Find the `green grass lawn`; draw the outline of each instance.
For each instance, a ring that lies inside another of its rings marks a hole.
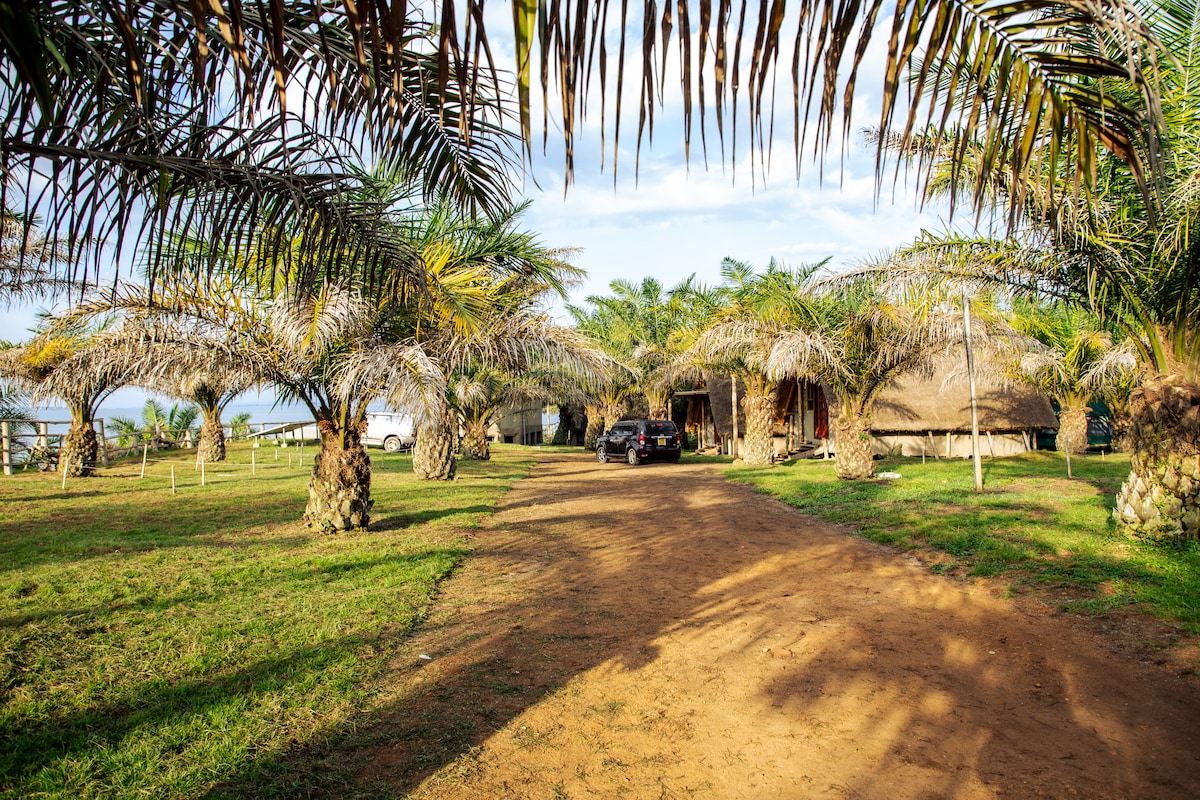
[[[1072,458],[1074,480],[1066,479],[1065,461],[1058,454],[1037,452],[1016,457],[983,461],[984,493],[975,494],[971,460],[930,460],[891,458],[877,464],[879,471],[900,472],[901,480],[840,481],[834,476],[833,461],[812,460],[791,462],[772,469],[731,468],[729,476],[820,518],[855,526],[866,538],[910,549],[926,548],[931,570],[966,579],[972,576],[1001,577],[1010,582],[1015,592],[1036,591],[1054,597],[1064,608],[1098,614],[1134,606],[1179,625],[1190,634],[1200,633],[1200,545],[1164,546],[1133,541],[1120,533],[1110,519],[1115,493],[1129,472],[1128,459],[1120,456]]]
[[[58,476],[30,472],[0,479],[0,797],[193,797],[212,792],[225,779],[260,775],[264,793],[290,794],[288,789],[267,790],[290,749],[315,747],[344,733],[356,714],[372,703],[373,679],[406,633],[424,617],[441,581],[470,550],[466,535],[533,462],[528,450],[499,446],[490,463],[462,462],[454,483],[426,483],[413,478],[410,457],[372,451],[374,513],[369,531],[332,535],[310,532],[301,523],[312,447],[301,467],[299,448],[257,450],[257,474],[250,475],[250,448],[234,445],[229,463],[207,466],[203,487],[189,452],[161,456],[140,479],[140,463],[121,464],[96,478],[70,480],[64,492]],[[170,465],[175,464],[177,494],[170,490]]]

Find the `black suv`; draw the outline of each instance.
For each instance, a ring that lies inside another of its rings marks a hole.
[[[597,440],[596,453],[599,462],[604,463],[611,458],[621,458],[634,465],[650,460],[679,461],[682,449],[681,440],[674,422],[662,420],[632,420],[617,422],[608,433]]]

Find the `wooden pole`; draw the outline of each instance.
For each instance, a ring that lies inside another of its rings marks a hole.
[[[738,456],[737,450],[738,430],[738,400],[736,382],[736,374],[731,373],[731,386],[732,408],[731,412],[732,420],[732,429],[731,452],[732,457],[736,460]]]
[[[252,452],[251,455],[252,457],[251,472],[253,476],[256,472],[256,463],[255,452],[252,448]]]
[[[69,469],[69,456],[64,456],[61,466],[62,472],[61,487],[64,492],[66,488],[67,476]]]
[[[37,425],[38,433],[37,446],[44,454],[48,449],[49,445],[48,422],[38,422]]]
[[[171,466],[171,491],[172,495],[176,495],[176,481],[175,466],[173,463]]]
[[[11,428],[8,420],[0,421],[0,461],[2,461],[3,471],[6,476],[13,475],[12,460]]]
[[[940,459],[937,450],[936,444],[931,430],[927,432],[928,434],[928,438],[931,451],[936,461]]]
[[[1072,471],[1071,458],[1071,454],[1069,448],[1065,448],[1064,451],[1066,456],[1067,474],[1068,479],[1073,479]]]
[[[143,478],[145,477],[145,472],[146,468],[149,445],[148,443],[144,445],[143,456],[141,467],[141,472],[140,477]]]
[[[977,408],[977,401],[972,343],[970,300],[964,285],[963,298],[964,337],[966,354],[970,399],[972,456],[974,469],[975,492],[983,491]]]
[[[109,463],[107,439],[105,431],[105,422],[104,418],[98,418],[99,428],[100,459],[103,467],[108,467]]]

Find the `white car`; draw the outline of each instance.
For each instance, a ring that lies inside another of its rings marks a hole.
[[[367,428],[362,440],[364,444],[382,446],[386,452],[397,452],[412,447],[415,442],[414,423],[411,415],[395,412],[368,412],[367,417]]]

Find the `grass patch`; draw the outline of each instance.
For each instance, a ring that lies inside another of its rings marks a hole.
[[[256,451],[257,474],[250,475],[250,448],[235,444],[228,463],[208,466],[203,487],[189,452],[160,455],[143,480],[137,460],[104,471],[100,478],[70,480],[64,492],[57,476],[30,472],[0,479],[0,797],[202,796],[233,776],[260,775],[263,794],[300,792],[299,787],[268,789],[273,775],[284,775],[287,751],[316,747],[343,734],[380,689],[374,680],[405,634],[425,616],[440,582],[470,550],[469,533],[534,462],[523,448],[496,447],[492,462],[462,462],[454,483],[426,483],[412,476],[410,457],[372,451],[374,518],[368,531],[326,536],[302,526],[309,462],[290,466],[269,449]],[[176,472],[177,494],[170,490],[170,466]]]
[[[927,549],[932,571],[957,577],[1002,577],[1010,581],[1014,591],[1036,590],[1058,597],[1063,607],[1093,614],[1134,606],[1180,625],[1191,634],[1200,633],[1200,547],[1193,544],[1173,547],[1142,543],[1121,535],[1111,519],[1114,497],[1129,470],[1128,458],[1091,456],[1073,458],[1074,480],[1066,480],[1064,459],[1054,453],[1032,453],[984,462],[984,493],[975,494],[971,461],[959,459],[942,461],[890,458],[877,464],[879,471],[895,471],[904,475],[900,480],[838,481],[831,461],[795,461],[773,469],[730,469],[729,477],[772,495],[805,512],[830,521],[853,525],[866,538],[908,549]]]

